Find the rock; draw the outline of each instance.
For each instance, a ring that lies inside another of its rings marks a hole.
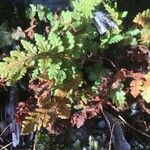
[[[124,136],[124,135],[121,125],[116,123],[114,126],[113,135],[114,139],[113,137],[114,143],[113,141],[114,145],[115,150],[131,150],[131,146],[130,145],[126,140]]]
[[[104,120],[100,120],[102,121],[99,121],[98,126],[99,130],[100,128],[101,130],[106,128],[107,126],[106,122]]]
[[[106,32],[111,28],[117,28],[117,26],[113,20],[109,17],[109,15],[101,11],[98,11],[95,13],[94,24],[99,32],[100,35],[104,34]]]

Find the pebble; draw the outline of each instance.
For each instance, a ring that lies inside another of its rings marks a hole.
[[[98,126],[98,128],[102,130],[103,129],[107,128],[107,124],[104,120],[100,120],[102,121],[99,121]]]

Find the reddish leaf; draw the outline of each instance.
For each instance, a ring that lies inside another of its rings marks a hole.
[[[76,125],[77,128],[80,128],[84,123],[87,119],[87,116],[85,111],[83,114],[83,112],[79,114],[77,113],[73,115],[71,120],[71,124],[74,126]]]
[[[140,73],[133,73],[132,76],[132,78],[137,79],[137,80],[143,78],[144,74]]]
[[[141,73],[132,73],[131,77],[134,79],[130,84],[130,88],[131,92],[129,92],[133,95],[132,96],[136,98],[141,92],[141,87],[143,84],[143,76],[145,76]]]
[[[92,100],[87,106],[85,106],[83,110],[79,113],[78,112],[72,115],[74,116],[71,117],[71,121],[70,121],[72,125],[77,127],[78,128],[79,128],[84,124],[87,119],[91,119],[93,117],[97,116],[100,111],[102,106],[101,105],[101,99],[99,99],[99,101]],[[96,100],[98,100],[98,97],[96,97]]]
[[[141,86],[143,83],[144,82],[140,79],[137,79],[133,80],[130,84],[130,88],[132,96],[136,98],[140,93],[141,92],[140,89],[141,91]]]

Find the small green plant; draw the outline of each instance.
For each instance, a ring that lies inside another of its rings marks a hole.
[[[112,100],[112,103],[118,106],[122,109],[124,108],[126,97],[125,98],[126,94],[123,90],[124,85],[123,84],[119,84],[118,87],[117,87],[113,89],[111,89],[111,93],[110,96]]]

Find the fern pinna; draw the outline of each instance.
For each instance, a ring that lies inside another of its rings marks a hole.
[[[141,26],[142,28],[140,32],[141,36],[141,40],[140,38],[141,43],[147,45],[145,46],[150,46],[150,9],[148,9],[142,12],[143,13],[138,13],[134,19],[133,22]]]

